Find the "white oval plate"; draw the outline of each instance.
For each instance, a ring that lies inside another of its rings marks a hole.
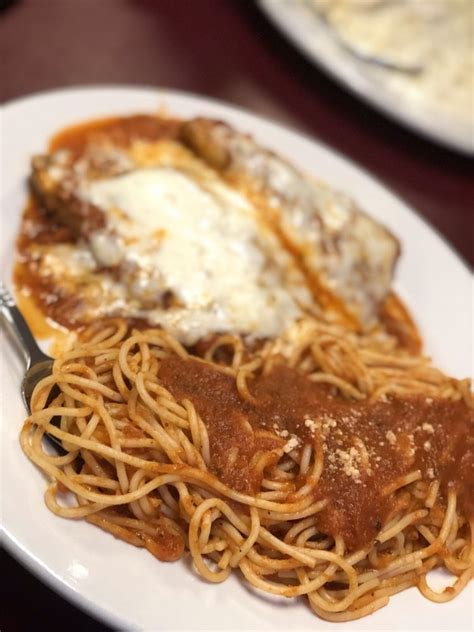
[[[25,414],[19,390],[23,368],[12,346],[3,338],[1,383],[2,525],[7,548],[35,574],[70,600],[119,629],[210,630],[311,630],[315,629],[394,630],[470,629],[471,593],[467,589],[456,601],[441,605],[428,602],[414,588],[394,597],[387,607],[364,620],[343,624],[330,624],[317,620],[303,600],[278,600],[251,590],[236,576],[219,585],[207,584],[196,576],[185,561],[172,564],[159,563],[148,553],[125,544],[85,522],[60,519],[49,512],[42,501],[46,481],[20,450],[18,435]],[[471,283],[469,272],[441,238],[411,210],[373,178],[326,147],[251,114],[205,98],[161,90],[118,87],[67,89],[24,98],[7,105],[2,110],[0,271],[5,281],[10,284],[14,242],[26,196],[26,182],[31,154],[44,150],[49,137],[60,128],[92,117],[155,111],[162,105],[179,117],[205,116],[223,119],[241,130],[252,133],[257,140],[287,156],[304,169],[353,195],[363,208],[390,227],[400,237],[404,251],[397,270],[397,288],[415,314],[429,349],[440,366],[461,377],[470,371]]]
[[[474,118],[471,126],[455,119],[437,108],[409,99],[380,81],[376,81],[367,70],[366,65],[356,59],[339,45],[327,26],[310,7],[304,5],[304,0],[259,0],[260,7],[276,26],[312,61],[329,73],[334,78],[361,98],[375,106],[393,118],[434,141],[468,154],[474,154]]]

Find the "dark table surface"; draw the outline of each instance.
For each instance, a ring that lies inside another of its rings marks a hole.
[[[0,94],[2,102],[41,90],[77,85],[115,83],[169,87],[211,96],[236,104],[300,130],[334,148],[366,168],[402,197],[436,228],[469,263],[474,263],[472,235],[474,188],[471,165],[467,158],[427,141],[394,123],[353,97],[305,59],[269,23],[251,0],[15,0],[0,13]],[[105,626],[90,619],[41,584],[5,553],[1,562],[5,598],[1,626],[2,631],[35,629],[40,621],[43,629],[106,630]]]

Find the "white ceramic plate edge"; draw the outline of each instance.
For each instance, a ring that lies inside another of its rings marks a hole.
[[[374,83],[359,70],[356,61],[351,59],[350,55],[344,52],[330,36],[323,24],[318,24],[317,17],[311,10],[298,0],[258,0],[259,6],[267,16],[292,42],[303,53],[314,63],[322,68],[339,83],[348,88],[360,98],[371,104],[391,118],[407,126],[413,131],[421,134],[433,141],[469,155],[474,155],[474,130],[461,124],[440,113],[422,106],[418,107],[413,103]]]
[[[14,559],[27,569],[39,580],[54,591],[88,614],[113,628],[131,630],[139,629],[131,622],[126,622],[123,617],[117,617],[113,611],[104,609],[98,604],[88,599],[80,592],[74,589],[59,576],[54,573],[30,552],[25,549],[8,530],[1,526],[0,531],[3,537],[1,543]]]

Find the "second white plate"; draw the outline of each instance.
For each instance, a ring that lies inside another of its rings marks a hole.
[[[301,0],[259,0],[259,5],[269,18],[310,60],[325,70],[339,82],[358,96],[405,125],[437,142],[467,154],[474,155],[474,117],[471,125],[460,122],[433,107],[404,98],[400,93],[390,89],[381,82],[376,82],[365,69],[363,64],[340,46],[325,23]]]

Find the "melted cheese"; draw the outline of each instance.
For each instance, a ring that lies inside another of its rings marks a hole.
[[[208,178],[198,182],[184,172],[170,167],[137,168],[120,176],[83,182],[81,196],[101,209],[106,215],[106,229],[91,236],[90,248],[100,266],[118,266],[121,281],[126,287],[123,300],[131,300],[134,314],[161,325],[189,345],[212,332],[238,332],[255,337],[272,337],[279,334],[299,316],[299,310],[282,280],[282,270],[274,263],[272,239],[259,224],[253,208],[245,198],[216,179]],[[170,292],[173,297],[172,305],[165,308],[156,306]]]

